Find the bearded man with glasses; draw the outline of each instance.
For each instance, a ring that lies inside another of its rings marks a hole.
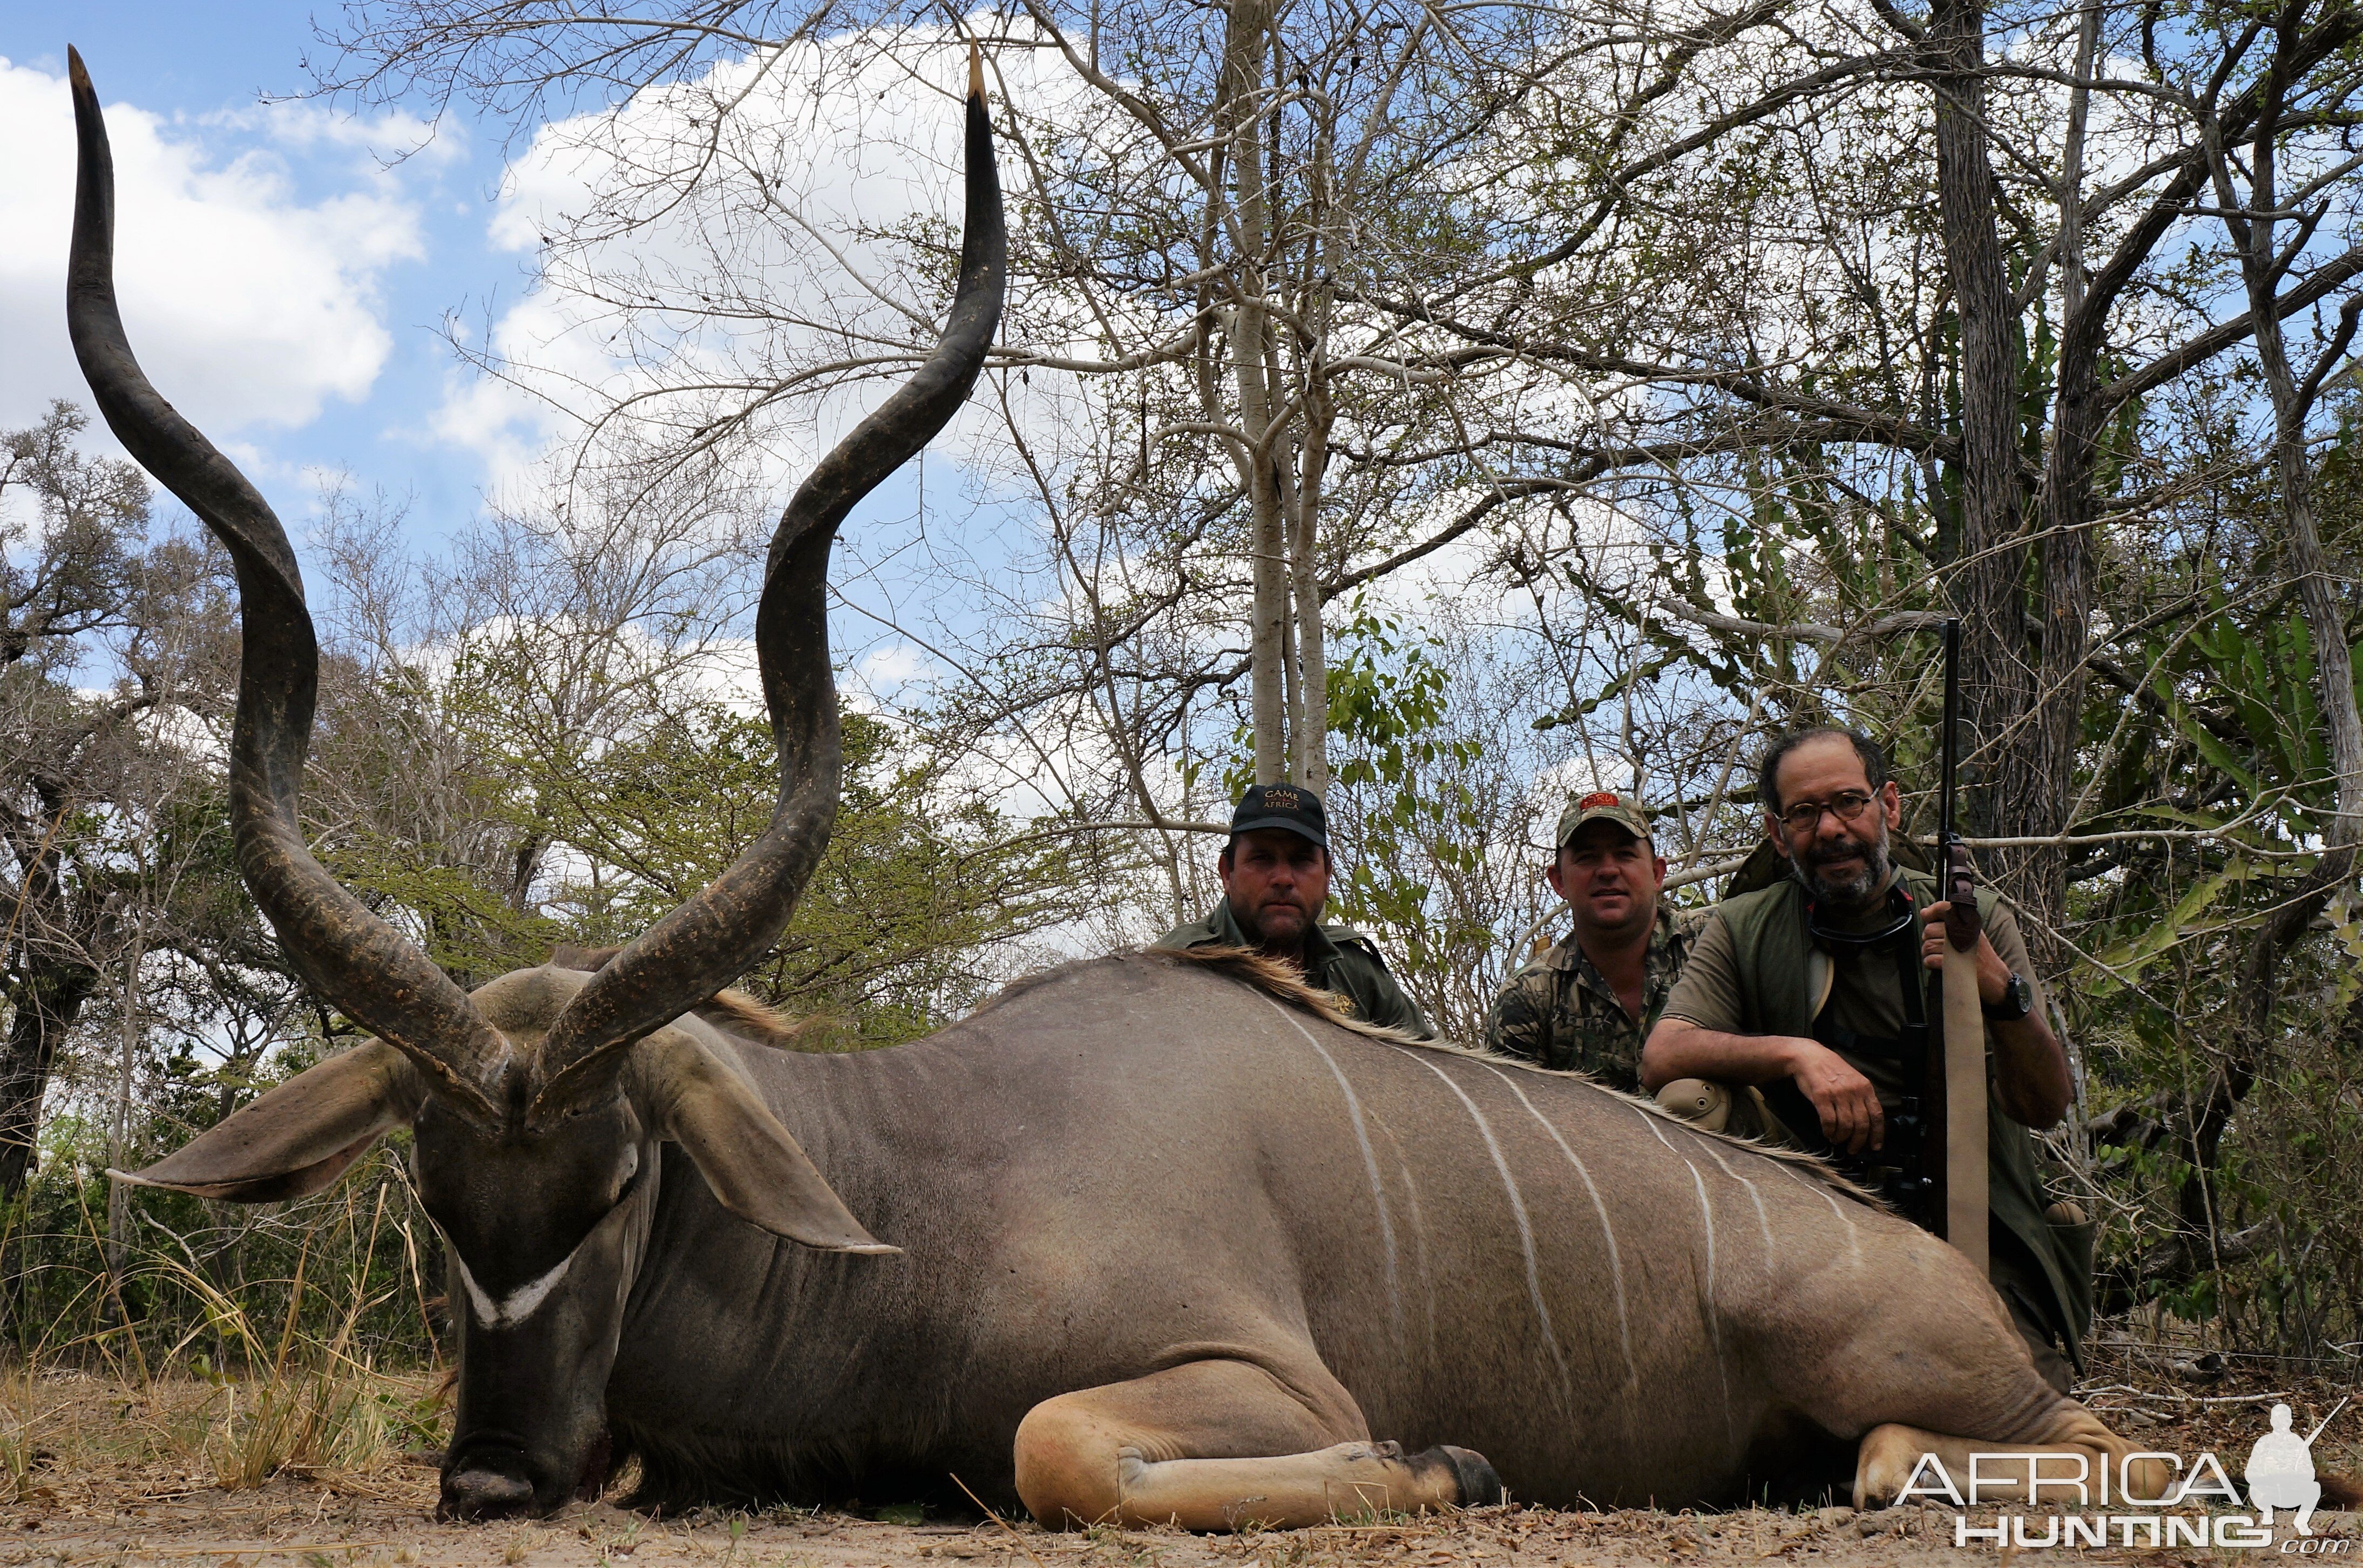
[[[1779,735],[1762,757],[1758,783],[1767,834],[1790,870],[1785,878],[1713,910],[1641,1055],[1641,1082],[1665,1107],[1725,1130],[1824,1153],[1865,1183],[1903,1191],[1918,1173],[1922,1077],[1931,1018],[1939,1018],[1945,906],[1934,879],[1896,865],[1889,836],[1901,826],[1901,795],[1877,743],[1848,730],[1817,726]],[[1988,1062],[1991,1278],[2046,1378],[2066,1392],[2091,1314],[2091,1229],[2072,1204],[2045,1205],[2031,1132],[2058,1124],[2071,1103],[2069,1072],[2013,912],[1982,891],[1983,934],[1977,956]]]

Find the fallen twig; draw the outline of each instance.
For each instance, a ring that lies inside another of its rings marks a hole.
[[[1019,1550],[1035,1564],[1035,1568],[1047,1568],[1041,1560],[1026,1541],[1022,1535],[971,1489],[961,1478],[954,1473],[951,1477],[965,1494],[995,1523],[1010,1535]]]

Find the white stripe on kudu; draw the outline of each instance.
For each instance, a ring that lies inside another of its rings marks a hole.
[[[1727,1177],[1738,1183],[1747,1188],[1756,1209],[1760,1234],[1764,1244],[1766,1272],[1770,1275],[1774,1266],[1775,1245],[1769,1223],[1769,1213],[1758,1190],[1751,1179],[1735,1171],[1711,1141],[1703,1143],[1705,1151]]]
[[[1849,1264],[1858,1271],[1863,1265],[1862,1253],[1856,1225],[1844,1208],[1827,1188],[1804,1177],[1784,1164],[1776,1162],[1776,1165],[1791,1179],[1820,1197],[1831,1209],[1845,1229],[1847,1238]]]
[[[1404,1327],[1398,1271],[1396,1237],[1377,1161],[1368,1132],[1360,1103],[1345,1074],[1328,1052],[1286,1007],[1268,997],[1261,998],[1290,1024],[1324,1061],[1341,1089],[1370,1184],[1385,1253],[1385,1273],[1392,1321],[1400,1343]]]
[[[1637,1367],[1631,1346],[1625,1286],[1619,1249],[1604,1204],[1590,1173],[1555,1125],[1535,1107],[1511,1076],[1489,1066],[1547,1132],[1581,1179],[1603,1231],[1617,1309],[1621,1345],[1630,1385],[1638,1385]]]
[[[447,1238],[447,1253],[457,1269],[478,1322],[488,1330],[515,1328],[538,1310],[568,1271],[580,1247],[540,1276],[517,1288],[495,1303],[476,1282],[457,1248],[449,1244]]]
[[[1716,1265],[1716,1239],[1711,1206],[1702,1176],[1685,1154],[1682,1161],[1692,1175],[1701,1209],[1704,1231],[1706,1256],[1705,1287],[1702,1295],[1703,1310],[1717,1367],[1727,1443],[1737,1443],[1733,1422],[1728,1379],[1714,1297]]]
[[[1481,1134],[1507,1194],[1519,1233],[1531,1302],[1537,1317],[1543,1338],[1559,1372],[1565,1408],[1572,1419],[1574,1409],[1570,1367],[1557,1338],[1540,1286],[1537,1259],[1531,1223],[1520,1192],[1489,1122],[1460,1086],[1426,1056],[1426,1053],[1400,1046],[1392,1047],[1437,1075],[1464,1105]]]
[[[1715,1358],[1719,1380],[1724,1395],[1723,1406],[1727,1443],[1736,1444],[1728,1394],[1728,1378],[1714,1297],[1716,1244],[1712,1209],[1703,1179],[1694,1164],[1668,1138],[1658,1115],[1636,1104],[1629,1107],[1667,1148],[1681,1159],[1692,1176],[1702,1213],[1706,1250],[1706,1283],[1701,1299],[1702,1312]]]

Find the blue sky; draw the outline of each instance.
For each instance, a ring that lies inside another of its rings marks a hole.
[[[409,540],[428,551],[481,511],[485,492],[548,438],[521,398],[484,394],[438,330],[453,312],[480,330],[529,299],[528,255],[495,242],[495,193],[505,173],[502,145],[459,116],[436,127],[318,102],[261,104],[305,92],[315,6],[267,0],[164,5],[154,0],[0,1],[0,141],[15,149],[16,170],[0,187],[0,429],[32,424],[53,397],[89,403],[64,336],[61,296],[72,165],[64,46],[80,47],[107,112],[118,170],[118,285],[130,334],[152,381],[262,488],[302,548],[325,474],[343,473],[364,500],[380,490],[407,506]],[[924,558],[901,549],[922,513],[916,471],[906,469],[851,518],[836,575],[846,592],[871,610],[941,599]],[[878,696],[891,700],[915,657],[874,623],[840,611],[834,639]],[[987,519],[956,530],[994,560],[1004,558]],[[957,496],[959,480],[941,453],[931,456],[936,497]]]
[[[455,369],[436,328],[446,314],[517,293],[522,278],[517,258],[494,250],[485,238],[498,153],[460,125],[446,126],[426,155],[387,170],[382,162],[401,138],[383,138],[375,147],[299,135],[254,113],[260,94],[283,96],[303,90],[313,6],[257,0],[157,5],[150,0],[77,0],[71,5],[0,0],[0,51],[16,66],[61,77],[67,42],[80,46],[112,119],[122,105],[159,116],[158,136],[183,149],[193,167],[226,180],[245,172],[249,188],[276,187],[261,204],[300,215],[366,191],[397,226],[376,237],[381,255],[356,266],[345,324],[372,320],[383,336],[373,372],[349,364],[326,375],[333,383],[306,408],[236,415],[256,399],[205,394],[199,386],[162,387],[247,464],[294,528],[313,502],[316,469],[349,469],[359,483],[412,496],[414,528],[430,539],[474,509],[483,466],[433,436],[428,423]],[[63,340],[54,304],[45,324],[38,293],[4,320],[10,340],[0,348],[0,420],[21,425],[54,395],[87,399],[53,348]],[[63,257],[65,213],[42,210],[0,237],[0,251],[16,251],[20,264]],[[177,302],[193,321],[207,315],[207,290],[193,279]],[[239,374],[270,376],[273,355],[250,354]],[[233,340],[207,345],[210,364],[241,357]],[[136,192],[128,182],[121,198],[128,239]],[[150,358],[150,371],[164,381],[167,362]]]

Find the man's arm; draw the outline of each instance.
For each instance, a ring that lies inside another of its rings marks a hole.
[[[1798,1037],[1746,1034],[1732,1028],[1742,1021],[1739,973],[1728,926],[1712,914],[1702,924],[1659,1021],[1645,1043],[1639,1065],[1642,1086],[1650,1093],[1679,1078],[1698,1077],[1729,1083],[1763,1083],[1792,1078],[1817,1110],[1825,1135],[1833,1145],[1856,1153],[1883,1144],[1883,1117],[1875,1090],[1866,1077],[1817,1041]]]
[[[1354,998],[1365,1021],[1382,1027],[1399,1029],[1420,1040],[1436,1040],[1437,1033],[1417,1005],[1397,983],[1374,944],[1357,933],[1326,927],[1338,945],[1344,970],[1350,972],[1361,994]],[[1332,984],[1346,979],[1347,974],[1333,968]]]
[[[1872,1084],[1833,1050],[1809,1038],[1774,1035],[1750,1035],[1714,1030],[1670,1013],[1651,1031],[1641,1057],[1641,1083],[1651,1091],[1684,1077],[1755,1085],[1792,1078],[1818,1112],[1824,1134],[1833,1145],[1852,1154],[1883,1147],[1883,1111]]]
[[[1528,969],[1513,976],[1497,993],[1487,1016],[1483,1043],[1488,1050],[1545,1063],[1548,1032],[1547,1006],[1537,993],[1542,989],[1540,972]]]
[[[2032,1008],[2023,1018],[2008,1021],[1986,1020],[1986,1032],[1993,1048],[1992,1077],[1997,1095],[2006,1113],[2035,1132],[2057,1126],[2072,1104],[2072,1084],[2064,1049],[2048,1024],[2044,997],[2037,984]],[[1981,935],[1977,956],[1980,999],[1986,1008],[2002,1004],[2013,972],[2033,980],[2031,961],[2008,908],[1998,903]],[[1928,906],[1924,931],[1924,962],[1930,970],[1942,970],[1945,940],[1942,918],[1948,906],[1941,902]]]
[[[1436,1032],[1415,1002],[1383,971],[1370,1022],[1402,1030],[1416,1038],[1426,1040],[1437,1039]]]

